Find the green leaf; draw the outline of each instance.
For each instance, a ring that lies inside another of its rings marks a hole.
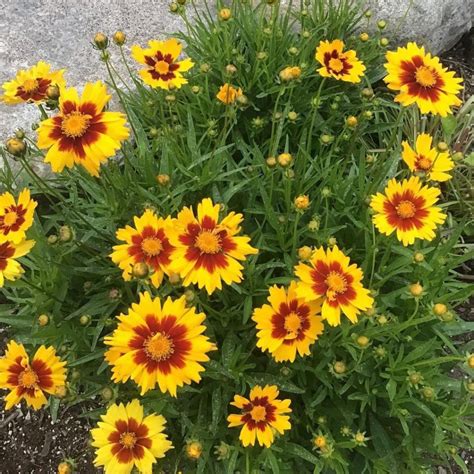
[[[394,379],[390,379],[386,385],[387,392],[391,401],[393,401],[396,395],[397,384],[395,380]]]
[[[316,466],[319,462],[319,459],[313,454],[309,451],[301,446],[291,443],[285,443],[285,451],[289,454],[291,454],[307,461]]]
[[[457,126],[457,120],[455,116],[454,115],[450,115],[441,119],[442,127],[445,135],[447,136],[448,140],[451,138],[455,131]]]

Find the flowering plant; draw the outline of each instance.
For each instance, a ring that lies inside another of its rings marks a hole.
[[[96,400],[98,408],[87,413],[98,422],[91,433],[96,463],[108,473],[151,472],[157,464],[166,472],[416,472],[452,460],[466,469],[456,449],[473,441],[467,418],[474,412],[469,399],[474,390],[472,379],[452,378],[451,369],[473,376],[474,358],[460,336],[473,327],[456,316],[455,307],[467,301],[474,290],[462,278],[472,250],[466,240],[468,216],[459,198],[468,164],[455,165],[472,141],[468,128],[469,103],[452,115],[461,104],[461,80],[414,43],[389,53],[382,35],[354,34],[365,15],[349,0],[327,10],[323,0],[306,1],[285,11],[277,1],[232,1],[212,13],[209,5],[183,1],[171,4],[171,11],[182,15],[188,29],[173,39],[150,39],[147,49],[136,44],[127,58],[125,34],[114,34],[115,49],[102,33],[94,41],[119,103],[106,110],[111,91],[101,82],[85,85],[82,94],[63,83],[63,71],[53,73],[43,64],[5,84],[5,103],[34,102],[42,114],[36,138],[20,132],[6,144],[0,203],[0,278],[5,298],[0,320],[10,326],[13,340],[0,364],[0,388],[8,389],[7,407],[22,400],[36,409],[48,404],[54,418],[60,404]],[[116,71],[115,56],[123,60],[129,79]],[[49,163],[53,174],[38,174],[37,162]],[[26,349],[40,347],[30,361]]]

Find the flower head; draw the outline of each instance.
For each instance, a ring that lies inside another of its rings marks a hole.
[[[4,286],[5,279],[12,281],[20,277],[23,273],[23,269],[17,259],[27,254],[35,244],[35,240],[23,240],[17,243],[14,243],[10,241],[6,241],[0,244],[0,288]]]
[[[10,409],[24,399],[28,405],[37,410],[47,403],[46,394],[55,394],[59,387],[64,387],[66,379],[66,362],[61,361],[57,356],[54,348],[42,346],[37,350],[31,361],[23,345],[12,340],[7,345],[4,357],[0,358],[0,388],[12,390],[5,398],[5,409]]]
[[[354,264],[350,264],[350,260],[335,244],[331,249],[325,250],[321,247],[315,250],[308,264],[300,263],[295,267],[295,273],[300,279],[296,291],[298,296],[306,301],[322,301],[321,316],[332,326],[339,326],[341,312],[345,314],[352,323],[356,322],[360,312],[364,311],[371,307],[374,299],[369,295],[369,291],[363,287],[362,282],[363,274],[360,268]]]
[[[373,219],[374,224],[381,233],[389,235],[396,231],[397,238],[405,246],[413,244],[415,239],[432,240],[435,236],[435,230],[437,225],[445,222],[446,216],[436,204],[440,193],[438,188],[423,186],[418,177],[411,177],[410,179],[399,182],[394,179],[390,180],[383,194],[379,193],[373,196],[370,205],[375,212]]]
[[[244,94],[241,88],[234,88],[230,83],[226,83],[221,86],[217,95],[216,96],[218,100],[227,105],[232,104],[240,97]]]
[[[3,193],[0,197],[0,242],[4,242],[8,240],[14,243],[20,243],[26,236],[25,232],[30,228],[33,222],[33,217],[37,202],[31,199],[29,190],[26,188],[20,192],[17,202],[13,195],[8,192]]]
[[[123,270],[123,277],[125,281],[129,281],[134,273],[135,264],[145,264],[148,270],[146,272],[142,272],[145,276],[152,272],[150,279],[153,285],[157,287],[161,284],[164,274],[168,274],[168,267],[171,261],[170,257],[174,248],[169,242],[166,232],[166,228],[171,222],[170,218],[165,219],[156,216],[154,212],[150,210],[146,210],[142,216],[134,218],[135,227],[127,226],[118,230],[116,235],[118,240],[126,242],[122,244],[113,247],[113,252],[110,256],[113,261]]]
[[[242,414],[232,414],[228,416],[229,427],[243,426],[239,437],[244,447],[250,445],[254,446],[257,439],[259,446],[270,447],[274,440],[274,430],[281,434],[292,427],[288,418],[290,417],[284,414],[292,412],[290,408],[291,400],[287,399],[281,400],[277,399],[279,393],[278,389],[275,385],[262,387],[257,385],[251,389],[249,399],[235,394],[232,405],[242,410]]]
[[[197,313],[195,307],[187,307],[185,296],[175,300],[167,298],[163,305],[158,297],[153,299],[149,293],[142,293],[138,303],[132,305],[128,313],[120,315],[117,329],[109,336],[105,336],[105,342],[110,348],[105,355],[106,360],[113,366],[113,381],[118,382],[125,382],[130,378],[141,387],[141,395],[158,386],[163,393],[168,392],[175,397],[177,392],[177,387],[200,381],[200,374],[205,368],[199,363],[209,361],[208,352],[216,348],[202,333],[207,329],[203,324],[206,317],[204,313]]]
[[[172,255],[171,271],[179,273],[183,281],[183,285],[198,284],[199,289],[205,287],[208,293],[212,294],[216,289],[222,289],[222,280],[227,284],[242,281],[242,265],[239,261],[245,260],[247,255],[256,254],[257,250],[249,245],[250,238],[246,236],[236,236],[240,231],[240,225],[243,219],[242,214],[230,213],[219,222],[220,204],[214,205],[210,198],[205,198],[197,205],[197,217],[192,209],[185,207],[179,214],[168,231],[170,242],[176,248]]]
[[[48,99],[46,92],[50,85],[55,85],[61,88],[66,86],[63,76],[65,70],[51,71],[51,66],[43,61],[39,61],[36,65],[27,70],[20,70],[14,79],[3,84],[4,94],[0,99],[5,103],[9,105],[14,105],[22,102],[33,103],[40,103]]]
[[[257,324],[258,337],[257,347],[269,351],[277,362],[288,361],[294,362],[297,352],[302,356],[310,355],[310,347],[323,331],[323,324],[319,314],[321,307],[319,303],[313,302],[305,302],[296,296],[296,282],[292,281],[287,291],[282,287],[275,286],[270,287],[268,300],[270,304],[266,304],[254,310],[252,318]]]
[[[402,142],[403,149],[402,158],[412,172],[421,173],[425,175],[428,180],[443,182],[453,178],[448,172],[454,168],[454,163],[447,152],[441,152],[435,148],[432,148],[432,137],[427,134],[420,134],[416,140],[415,150],[412,149],[408,142]]]
[[[138,400],[134,399],[125,406],[114,404],[109,407],[105,415],[101,415],[102,421],[98,421],[98,427],[91,430],[92,439],[92,446],[96,448],[96,457],[94,461],[94,466],[104,466],[105,474],[129,474],[135,466],[140,473],[151,473],[157,458],[163,458],[168,450],[174,448],[164,432],[166,421],[162,415],[152,414],[145,416],[143,408]]]
[[[344,47],[344,42],[338,39],[333,41],[321,41],[316,50],[315,58],[322,66],[318,71],[322,77],[330,77],[347,82],[356,83],[360,82],[366,68],[362,62],[358,60],[356,51],[352,50],[347,51],[343,51]]]
[[[71,168],[75,165],[82,165],[92,176],[98,176],[100,164],[115,154],[120,147],[120,143],[128,137],[129,131],[125,126],[126,119],[124,113],[103,111],[111,96],[107,94],[105,85],[99,81],[95,83],[86,83],[80,99],[76,88],[70,88],[63,90],[59,102],[59,114],[41,122],[38,132],[38,147],[44,149],[48,149],[45,159],[46,164],[50,162],[53,172],[60,172],[66,167]]]
[[[296,66],[289,66],[287,67],[286,67],[280,71],[279,76],[282,81],[287,82],[298,79],[301,75],[302,72],[300,67]]]
[[[177,61],[182,51],[182,44],[177,40],[172,38],[165,41],[150,40],[147,45],[150,47],[144,49],[137,45],[132,46],[131,51],[132,57],[138,62],[145,65],[147,67],[140,70],[139,73],[143,81],[153,88],[169,89],[170,85],[175,88],[180,88],[189,81],[183,77],[183,73],[189,71],[195,64],[188,58],[181,61]]]
[[[460,105],[461,101],[457,96],[462,89],[461,83],[462,79],[455,77],[455,73],[449,71],[442,66],[438,57],[432,57],[430,53],[426,54],[424,47],[419,47],[416,43],[410,42],[404,47],[400,47],[395,51],[388,52],[386,56],[388,62],[384,65],[388,73],[384,80],[387,84],[388,88],[399,92],[394,101],[406,106],[416,103],[423,114],[431,113],[446,116],[451,113],[451,108]]]

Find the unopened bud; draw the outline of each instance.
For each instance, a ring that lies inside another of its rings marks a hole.
[[[121,46],[126,42],[126,35],[121,31],[116,31],[113,36],[113,40],[116,45]]]
[[[100,32],[94,36],[94,40],[93,40],[96,46],[99,50],[105,50],[108,46],[108,39],[106,35]]]
[[[12,155],[18,157],[23,155],[26,151],[27,147],[25,142],[15,137],[11,137],[13,138],[8,139],[5,144],[6,150]]]
[[[146,278],[148,276],[149,272],[149,268],[147,264],[143,262],[138,262],[133,265],[132,269],[132,273],[133,277],[140,279]]]
[[[39,326],[43,326],[42,327],[46,326],[49,322],[49,316],[46,314],[42,314],[38,316],[38,322]]]

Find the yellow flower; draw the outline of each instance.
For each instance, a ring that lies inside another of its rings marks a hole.
[[[400,183],[394,179],[390,180],[383,194],[379,193],[373,196],[370,205],[375,212],[373,219],[374,224],[380,232],[386,235],[391,235],[395,230],[397,238],[405,246],[413,244],[416,238],[430,241],[435,237],[436,224],[442,224],[447,217],[436,204],[440,193],[440,189],[422,185],[418,177],[413,177]]]
[[[241,88],[234,88],[230,83],[226,83],[221,86],[217,95],[217,99],[225,104],[233,104],[237,99],[243,95],[243,92]]]
[[[170,243],[175,247],[171,260],[170,271],[178,273],[183,279],[183,285],[197,284],[200,289],[204,287],[210,295],[217,289],[222,289],[222,279],[227,285],[235,282],[239,283],[242,279],[242,264],[238,261],[244,261],[247,256],[258,253],[257,249],[250,246],[250,238],[246,236],[237,236],[241,229],[240,225],[243,219],[242,214],[230,213],[219,222],[220,204],[214,205],[210,198],[205,198],[197,207],[197,218],[191,208],[185,207],[179,214],[168,231]]]
[[[4,357],[0,358],[0,388],[12,390],[5,398],[5,409],[10,409],[24,398],[28,406],[37,410],[47,403],[45,393],[54,395],[58,388],[64,387],[66,379],[66,362],[62,361],[57,356],[54,348],[42,346],[38,349],[30,362],[29,357],[23,345],[12,340],[7,345]]]
[[[316,50],[315,58],[322,66],[318,71],[322,77],[330,77],[347,82],[356,83],[360,82],[366,68],[362,62],[357,57],[357,53],[353,50],[343,52],[344,46],[343,41],[337,39],[331,42],[322,40]]]
[[[17,243],[6,241],[0,244],[0,288],[4,286],[5,279],[13,281],[21,276],[24,271],[17,259],[27,254],[35,244],[35,240],[23,240]]]
[[[302,72],[300,67],[296,66],[290,67],[292,66],[289,66],[280,71],[279,75],[281,80],[285,82],[291,81],[299,78],[300,77]]]
[[[105,355],[106,360],[113,366],[113,381],[117,383],[131,379],[141,387],[141,396],[158,385],[163,393],[168,392],[176,398],[177,387],[200,381],[200,374],[205,368],[199,363],[209,361],[208,352],[216,348],[203,333],[206,329],[203,323],[206,317],[204,313],[197,313],[195,307],[187,307],[185,295],[175,301],[168,297],[162,306],[159,297],[152,299],[149,293],[141,293],[139,303],[133,304],[127,314],[121,314],[118,318],[120,322],[112,335],[105,337],[105,342],[110,348]]]
[[[249,399],[235,394],[232,405],[242,410],[242,414],[231,414],[226,418],[229,423],[229,427],[237,427],[243,425],[239,437],[244,447],[250,445],[254,446],[257,439],[259,446],[270,447],[274,440],[274,430],[281,434],[292,427],[288,418],[290,417],[284,414],[291,412],[290,405],[292,400],[288,399],[281,400],[277,399],[279,392],[275,385],[262,387],[257,385],[251,389]]]
[[[134,399],[125,406],[121,403],[120,405],[114,404],[109,407],[105,415],[101,415],[102,421],[98,421],[98,427],[91,430],[92,439],[92,446],[96,448],[96,457],[94,461],[94,466],[104,466],[105,474],[129,474],[135,466],[140,473],[151,473],[157,458],[163,458],[168,450],[174,448],[164,432],[166,421],[162,415],[152,414],[145,417],[143,407],[138,400]]]
[[[27,70],[20,70],[14,79],[3,84],[4,94],[0,99],[5,103],[9,105],[14,105],[22,102],[33,103],[39,103],[47,100],[47,90],[50,85],[55,85],[61,88],[65,87],[65,81],[63,77],[65,70],[51,71],[51,66],[43,61],[39,61],[36,65]]]
[[[435,148],[431,148],[432,144],[432,137],[427,134],[420,134],[416,140],[415,152],[411,147],[407,141],[402,142],[403,149],[402,158],[413,173],[417,172],[426,174],[427,179],[442,182],[453,178],[448,172],[452,170],[455,166],[448,153],[439,151]]]
[[[50,162],[53,172],[60,172],[66,167],[71,168],[75,165],[82,165],[92,176],[98,176],[100,164],[115,154],[120,147],[121,142],[128,137],[129,131],[125,126],[126,121],[124,113],[103,111],[111,96],[107,94],[105,85],[100,82],[93,83],[86,83],[80,99],[76,88],[69,88],[62,91],[59,101],[59,114],[41,122],[38,132],[38,148],[48,149],[45,159],[46,164]]]
[[[10,241],[14,243],[18,243],[26,238],[26,231],[30,228],[33,222],[34,211],[38,203],[31,199],[29,190],[26,188],[20,192],[17,202],[10,192],[3,193],[0,197],[0,242]]]
[[[295,207],[299,210],[307,210],[310,205],[310,200],[308,196],[306,195],[299,195],[294,199],[294,203]]]
[[[386,56],[388,62],[384,65],[388,73],[384,80],[387,84],[388,88],[399,92],[394,101],[406,106],[416,103],[423,114],[431,113],[440,115],[444,117],[451,113],[451,108],[461,105],[461,101],[457,96],[462,89],[461,83],[462,79],[455,77],[455,73],[442,66],[438,57],[432,57],[430,53],[426,54],[424,47],[419,47],[416,43],[410,42],[404,47],[400,47],[395,51],[388,52]]]
[[[184,78],[182,73],[189,71],[195,64],[188,58],[181,61],[177,60],[181,53],[182,49],[182,44],[177,40],[172,38],[165,41],[150,40],[148,43],[149,48],[144,49],[137,45],[132,46],[131,51],[132,57],[138,62],[147,66],[139,71],[140,76],[144,82],[153,88],[169,89],[170,85],[176,89],[189,82]]]
[[[321,247],[315,250],[308,265],[300,262],[295,268],[295,273],[300,279],[296,290],[298,297],[306,301],[315,301],[322,302],[321,316],[332,326],[339,326],[341,312],[345,314],[352,323],[357,322],[359,313],[365,311],[373,305],[373,298],[369,295],[369,291],[362,286],[363,273],[357,265],[350,264],[350,260],[335,244],[331,249],[325,250]]]
[[[165,274],[169,274],[168,267],[171,262],[170,258],[174,248],[169,241],[165,229],[172,223],[169,217],[165,219],[156,216],[154,212],[147,209],[141,217],[134,217],[135,228],[127,226],[118,230],[116,234],[117,239],[126,243],[113,246],[113,252],[110,256],[113,262],[119,266],[123,271],[122,275],[125,281],[131,280],[134,270],[136,264],[144,263],[148,268],[148,272],[142,272],[142,274],[148,275],[150,270],[153,272],[151,276],[151,282],[157,288],[161,283]]]
[[[323,324],[320,316],[321,304],[314,302],[305,302],[296,296],[296,282],[292,281],[287,292],[283,287],[273,286],[269,289],[268,303],[254,310],[252,318],[257,324],[257,346],[264,351],[268,350],[277,362],[287,361],[294,362],[297,352],[302,357],[311,354],[310,347],[323,331]]]

